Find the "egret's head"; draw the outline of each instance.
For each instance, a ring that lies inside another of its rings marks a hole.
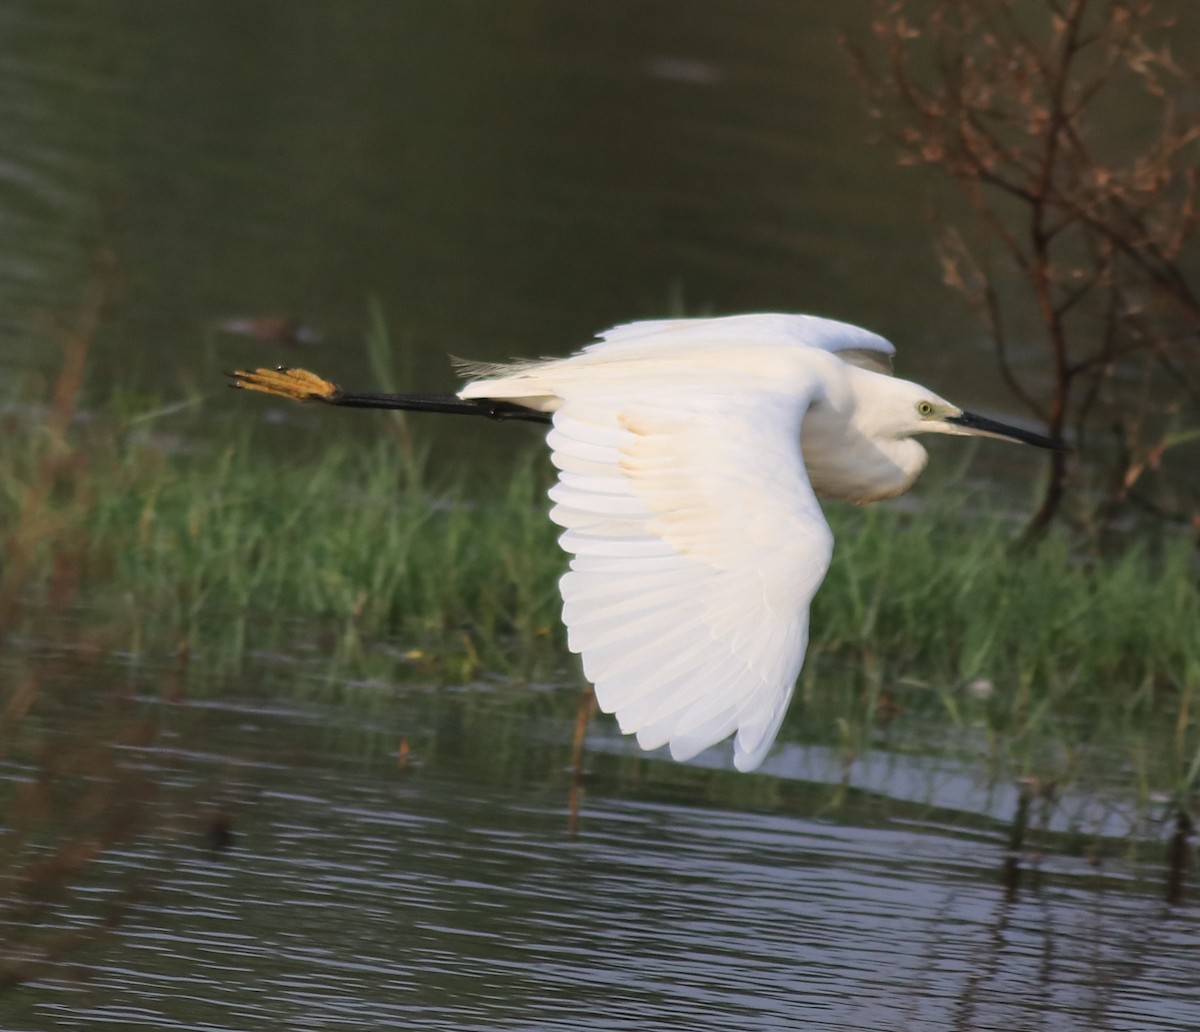
[[[872,426],[881,436],[908,437],[921,433],[938,433],[963,436],[983,436],[1015,441],[1049,449],[1061,450],[1062,446],[1044,436],[965,411],[918,384],[898,379],[885,379],[881,377],[872,383],[874,397],[859,401],[869,409],[864,412],[864,422]]]

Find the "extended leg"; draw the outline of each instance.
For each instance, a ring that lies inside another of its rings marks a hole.
[[[550,423],[551,415],[508,401],[488,399],[463,400],[454,395],[398,394],[344,391],[334,383],[305,370],[280,366],[274,369],[239,370],[227,374],[232,378],[231,387],[283,397],[298,401],[317,401],[334,406],[414,411],[423,411],[482,416],[496,420],[517,420]]]

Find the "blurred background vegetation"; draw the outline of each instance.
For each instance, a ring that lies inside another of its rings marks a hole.
[[[309,366],[349,386],[449,389],[448,352],[481,359],[566,353],[606,325],[649,315],[803,310],[867,325],[899,344],[899,370],[968,405],[1048,425],[1077,449],[1048,467],[1025,451],[937,442],[928,489],[897,507],[829,509],[839,548],[814,612],[812,653],[785,736],[833,746],[847,763],[888,744],[973,758],[1044,803],[1065,785],[1112,779],[1142,807],[1168,813],[1177,880],[1186,869],[1199,770],[1198,411],[1196,68],[1183,63],[1200,28],[1194,5],[1062,0],[796,3],[642,0],[586,5],[546,1],[358,4],[19,0],[0,13],[0,95],[8,120],[0,182],[0,677],[5,808],[0,895],[29,936],[8,949],[4,979],[21,982],[78,941],[36,932],[43,914],[105,850],[139,835],[224,842],[222,810],[195,798],[165,806],[128,751],[153,746],[165,706],[230,687],[263,661],[304,671],[272,689],[368,709],[420,686],[504,688],[504,712],[573,714],[581,681],[557,623],[558,554],[543,502],[550,475],[536,430],[309,410],[225,392],[221,369],[279,362]],[[129,706],[122,678],[97,672],[112,658],[157,677],[157,696]],[[494,752],[521,767],[514,723]],[[88,926],[100,935],[120,916],[123,895]],[[713,782],[722,798],[768,790]]]

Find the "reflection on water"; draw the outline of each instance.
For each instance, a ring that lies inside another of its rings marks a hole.
[[[1099,870],[1082,858],[1051,854],[1014,898],[997,878],[1007,844],[1004,823],[964,813],[970,826],[897,797],[865,810],[851,798],[835,808],[827,785],[708,770],[625,756],[606,725],[597,728],[579,833],[565,834],[570,721],[480,708],[467,696],[434,693],[397,701],[370,715],[229,700],[150,707],[162,724],[156,744],[136,750],[138,762],[192,820],[106,855],[78,903],[135,874],[143,896],[110,941],[51,967],[44,978],[5,997],[6,1027],[72,1029],[115,1027],[211,1029],[947,1029],[1193,1029],[1200,1002],[1193,961],[1200,939],[1191,911],[1166,908],[1135,867],[1116,861]],[[395,763],[398,741],[425,742],[402,772]],[[897,755],[890,760],[901,784],[925,778]],[[731,801],[738,788],[768,787],[758,803]],[[210,836],[212,813],[220,813],[227,840]]]
[[[58,362],[36,331],[38,313],[75,307],[95,243],[116,245],[125,289],[99,353],[92,383],[215,384],[218,368],[274,359],[300,332],[228,334],[232,319],[294,317],[323,372],[351,383],[370,382],[358,342],[370,294],[378,295],[409,361],[408,381],[432,388],[448,384],[447,350],[483,358],[561,352],[607,324],[671,308],[810,310],[860,321],[902,341],[903,368],[967,401],[990,400],[970,347],[941,348],[955,327],[928,256],[920,187],[869,147],[833,33],[862,24],[866,3],[684,0],[383,2],[14,0],[0,9],[0,331],[0,373],[51,368]],[[247,702],[253,677],[205,702],[133,703],[158,722],[157,737],[119,740],[104,762],[160,792],[144,834],[109,842],[75,890],[39,913],[71,929],[133,885],[135,903],[112,936],[56,959],[37,981],[0,999],[4,1028],[369,1029],[1194,1029],[1200,1008],[1194,914],[1161,904],[1162,871],[1053,853],[1010,899],[1000,882],[1016,793],[982,784],[969,766],[881,751],[856,763],[851,787],[873,793],[873,807],[839,788],[840,762],[830,749],[781,747],[762,775],[735,778],[715,751],[688,768],[633,756],[605,725],[593,730],[578,835],[566,835],[571,721],[480,709],[470,696],[437,693],[381,702],[370,714]],[[103,697],[118,679],[133,700],[188,694],[155,678],[88,674],[85,695]],[[1095,834],[1124,835],[1121,810],[1084,800],[1056,817]],[[23,726],[30,737],[82,735],[70,707],[50,705]],[[31,776],[27,757],[3,753],[2,799]],[[402,736],[415,743],[407,770],[395,762]],[[95,805],[117,805],[123,781]]]
[[[229,322],[257,316],[293,317],[322,336],[308,360],[347,384],[371,382],[360,344],[371,294],[381,299],[413,383],[436,390],[452,383],[447,352],[483,359],[565,352],[614,322],[667,313],[682,300],[691,313],[797,309],[860,321],[905,343],[904,369],[951,390],[962,351],[959,383],[986,397],[969,347],[942,348],[970,322],[939,286],[923,209],[927,185],[894,169],[888,153],[867,143],[868,124],[835,37],[839,30],[866,32],[867,2],[662,0],[563,5],[557,0],[320,3],[315,0],[185,0],[167,5],[135,0],[14,0],[0,14],[0,95],[8,129],[0,143],[0,329],[0,371],[53,365],[37,332],[38,315],[75,307],[91,247],[106,238],[121,254],[125,291],[99,347],[95,385],[134,380],[175,392],[181,375],[204,388],[227,365],[278,360],[279,346],[226,333]]]

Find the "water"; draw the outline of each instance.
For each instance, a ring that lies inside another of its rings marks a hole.
[[[36,734],[69,733],[97,706],[106,677],[126,682],[108,713],[115,722],[153,720],[158,731],[140,746],[118,750],[123,762],[155,786],[144,835],[103,853],[53,913],[64,928],[94,922],[104,903],[134,885],[133,903],[110,936],[50,963],[33,983],[0,997],[0,1027],[9,1030],[128,1028],[234,1029],[604,1029],[1137,1030],[1194,1030],[1200,1000],[1193,962],[1200,940],[1192,908],[1164,905],[1159,846],[1138,863],[1122,852],[1096,860],[1052,847],[1010,892],[1000,877],[1007,853],[1010,797],[975,780],[970,810],[964,769],[898,753],[873,753],[841,789],[839,766],[823,749],[792,743],[773,758],[774,774],[745,776],[731,772],[725,750],[712,750],[698,768],[638,757],[605,719],[591,729],[577,835],[568,835],[570,720],[516,700],[536,691],[415,692],[369,708],[265,702],[258,686],[278,675],[259,669],[213,697],[157,703],[163,672],[101,668],[67,691],[69,676],[53,688]],[[878,785],[878,765],[890,766],[894,796]],[[407,768],[396,762],[401,738],[412,743]],[[27,775],[10,762],[3,771],[9,786]]]
[[[40,700],[16,747],[0,736],[3,799],[29,780],[43,742],[99,765],[76,787],[104,818],[129,799],[147,826],[103,850],[41,915],[46,929],[90,927],[130,892],[115,932],[55,958],[25,987],[0,995],[0,1029],[550,1029],[1195,1030],[1200,1010],[1194,906],[1165,906],[1160,842],[1143,843],[1137,860],[1111,847],[1098,867],[1064,847],[1071,827],[1121,843],[1133,824],[1127,799],[1066,799],[1053,811],[1054,847],[1012,895],[1001,883],[1016,790],[932,753],[878,750],[859,759],[845,788],[835,747],[786,742],[758,776],[736,776],[719,750],[688,767],[636,757],[603,721],[592,729],[578,835],[568,836],[570,719],[536,693],[413,693],[366,706],[278,704],[300,688],[263,671],[176,701],[171,671],[73,670],[42,671]],[[148,391],[170,398],[201,390],[211,421],[259,420],[265,403],[219,389],[219,370],[242,363],[303,362],[351,386],[374,382],[361,345],[372,296],[386,313],[405,381],[416,389],[449,387],[448,352],[483,358],[565,353],[602,327],[638,316],[773,309],[809,311],[867,324],[901,344],[901,370],[973,405],[1009,406],[965,314],[939,285],[923,211],[940,190],[872,147],[835,33],[865,31],[866,0],[614,0],[588,5],[551,0],[255,0],[106,0],[10,0],[0,13],[0,377],[46,378],[58,367],[49,318],[70,320],[102,246],[117,253],[119,280],[93,354],[88,398]],[[296,348],[226,333],[225,319],[290,315],[321,336]],[[149,719],[150,740],[81,753]],[[307,433],[351,424],[299,409]],[[0,667],[6,693],[26,682],[12,665]],[[412,766],[398,770],[400,740],[412,739]],[[421,433],[460,432],[431,420]]]
[[[865,33],[866,0],[831,5],[815,0],[654,0],[562,5],[558,0],[367,0],[333,5],[307,0],[177,0],[169,5],[139,0],[14,0],[0,15],[0,91],[9,128],[0,144],[0,371],[50,373],[58,361],[45,323],[75,310],[99,245],[113,247],[120,267],[112,307],[95,349],[91,388],[102,399],[114,383],[173,395],[191,387],[210,392],[220,413],[232,403],[216,386],[220,369],[244,362],[303,361],[350,385],[372,384],[361,343],[372,296],[385,311],[411,385],[442,390],[453,383],[446,353],[482,358],[566,353],[611,323],[674,312],[810,311],[866,324],[903,344],[903,370],[975,401],[1008,405],[994,376],[977,373],[983,357],[966,313],[940,288],[924,207],[944,187],[894,168],[887,150],[875,146],[836,33]],[[321,335],[321,343],[288,348],[223,332],[224,320],[265,315],[290,316]]]

